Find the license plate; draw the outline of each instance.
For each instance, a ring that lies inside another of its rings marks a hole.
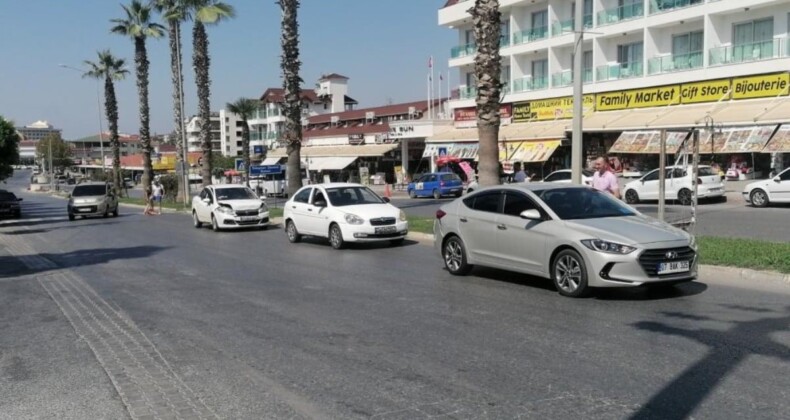
[[[239,217],[240,221],[253,221],[258,220],[258,217],[256,216],[241,216]]]
[[[91,209],[89,208],[77,208],[76,210],[79,212],[90,212]]]
[[[395,226],[388,226],[386,227],[379,227],[375,228],[375,233],[378,234],[389,234],[394,233],[397,231]]]
[[[665,262],[659,264],[657,273],[660,275],[665,274],[688,272],[690,269],[690,261],[674,261],[672,262]]]

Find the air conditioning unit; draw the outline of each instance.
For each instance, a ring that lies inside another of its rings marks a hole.
[[[340,119],[340,117],[338,116],[332,116],[330,119],[331,124],[334,126],[335,126],[339,123]]]
[[[416,113],[416,107],[412,107],[414,106],[408,108],[408,114],[411,115],[415,115]]]
[[[375,112],[369,111],[365,113],[365,118],[367,121],[371,121],[375,119]]]

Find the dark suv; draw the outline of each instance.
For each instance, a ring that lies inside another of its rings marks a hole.
[[[10,216],[18,218],[21,217],[21,210],[20,203],[18,203],[22,201],[22,198],[18,198],[11,192],[3,190],[0,190],[0,216]]]

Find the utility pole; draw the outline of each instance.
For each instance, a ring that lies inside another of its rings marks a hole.
[[[573,66],[573,113],[572,134],[571,155],[572,183],[577,184],[582,184],[582,172],[583,144],[582,140],[583,132],[582,122],[583,116],[583,67],[582,63],[583,55],[583,47],[582,47],[584,31],[584,13],[583,0],[576,0],[575,5],[574,33],[575,39],[574,43]]]
[[[180,31],[180,24],[176,26],[176,34],[177,40],[176,44],[177,54],[177,64],[179,71],[178,83],[179,105],[181,117],[179,123],[180,127],[181,139],[177,140],[182,142],[182,176],[184,180],[184,193],[183,191],[184,207],[188,206],[190,193],[189,175],[188,148],[188,144],[186,134],[186,127],[184,121],[185,118],[184,109],[183,75],[182,70],[180,44],[181,44]]]

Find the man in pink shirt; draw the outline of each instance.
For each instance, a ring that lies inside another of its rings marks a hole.
[[[618,179],[610,167],[607,160],[602,157],[598,157],[594,163],[595,173],[593,174],[592,185],[593,188],[599,191],[607,192],[619,199],[620,195]]]

